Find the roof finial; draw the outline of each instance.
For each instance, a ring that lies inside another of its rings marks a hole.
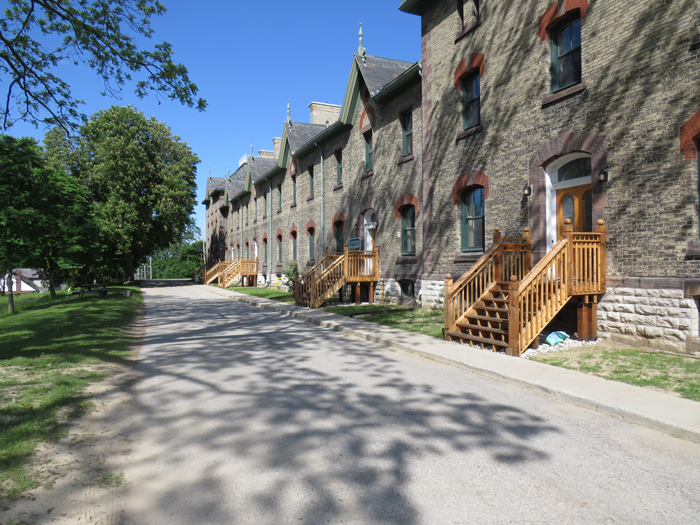
[[[366,64],[366,57],[365,59],[366,50],[363,46],[363,38],[362,23],[360,23],[359,38],[358,55],[362,57],[363,63]]]
[[[211,177],[211,167],[209,167],[209,177]]]
[[[251,140],[250,153],[250,159],[252,162],[253,158],[253,143]]]
[[[287,122],[290,123],[291,123],[290,110],[290,104],[288,99],[287,106]]]
[[[228,172],[227,176],[230,177],[230,165],[228,168]]]

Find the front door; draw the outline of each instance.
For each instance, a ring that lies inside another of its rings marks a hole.
[[[592,198],[591,185],[586,185],[557,190],[556,194],[557,208],[557,228],[558,238],[561,238],[563,230],[564,220],[568,218],[573,225],[574,232],[589,232],[593,231],[592,217]]]

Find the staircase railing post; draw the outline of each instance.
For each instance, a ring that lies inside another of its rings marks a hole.
[[[508,326],[508,343],[507,354],[511,356],[520,356],[520,318],[519,298],[518,294],[519,290],[519,283],[516,276],[512,275],[508,284]]]
[[[603,219],[599,219],[596,228],[596,232],[600,234],[600,260],[599,264],[600,280],[600,288],[604,294],[606,290],[606,226]]]
[[[349,272],[348,265],[348,254],[349,250],[347,244],[344,245],[344,250],[343,254],[344,258],[344,276],[346,280],[347,280]]]
[[[451,274],[447,274],[445,278],[444,289],[444,310],[445,314],[444,331],[444,338],[448,340],[448,332],[451,331],[454,320],[454,301],[452,297],[453,280]]]
[[[523,256],[523,273],[524,271],[523,279],[531,271],[532,267],[532,252],[531,235],[529,227],[524,227],[523,240],[524,247]]]
[[[497,250],[494,254],[493,261],[493,272],[494,270],[493,280],[497,281],[505,279],[502,275],[502,255],[503,251],[501,243],[501,237],[502,235],[499,228],[495,227],[493,234],[493,244],[497,246]]]
[[[567,244],[566,248],[567,252],[566,271],[566,280],[567,278],[566,287],[568,296],[573,296],[574,270],[574,256],[573,233],[573,226],[570,219],[564,219],[563,232],[563,237],[567,239]]]

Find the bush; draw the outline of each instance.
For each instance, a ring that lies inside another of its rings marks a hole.
[[[285,286],[288,292],[294,292],[295,284],[299,276],[298,265],[295,261],[291,261],[288,265],[283,272],[282,284]]]

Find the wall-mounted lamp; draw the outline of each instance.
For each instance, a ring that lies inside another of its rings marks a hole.
[[[526,184],[523,189],[523,195],[528,197],[532,195],[532,186],[528,184]]]
[[[608,179],[608,173],[607,168],[604,168],[599,171],[599,173],[598,178],[599,182],[606,182]]]

